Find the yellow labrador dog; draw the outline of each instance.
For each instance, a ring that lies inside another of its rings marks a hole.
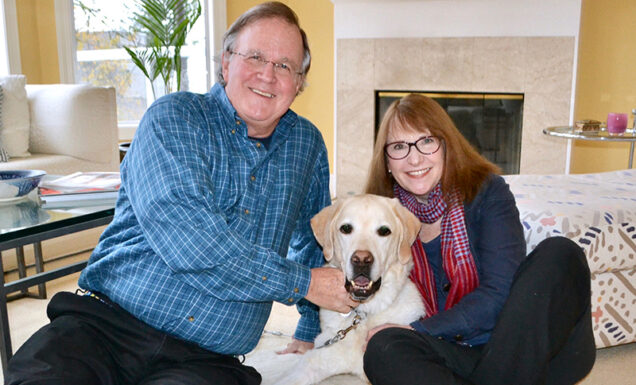
[[[325,257],[329,265],[342,269],[346,278],[345,285],[352,297],[361,302],[357,309],[347,315],[324,309],[320,309],[321,334],[316,338],[314,348],[302,355],[280,355],[271,362],[277,373],[256,367],[263,375],[263,383],[293,385],[315,384],[333,375],[348,373],[354,374],[367,381],[363,368],[363,347],[369,330],[384,323],[408,324],[423,316],[425,311],[418,290],[408,277],[413,265],[410,247],[415,240],[421,225],[418,219],[400,204],[398,200],[372,195],[359,195],[341,200],[318,213],[310,222],[316,238],[322,246]],[[289,363],[290,358],[297,362]]]

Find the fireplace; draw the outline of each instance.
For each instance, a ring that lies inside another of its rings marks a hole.
[[[549,126],[568,125],[571,119],[575,42],[574,37],[546,36],[542,37],[439,37],[405,38],[342,38],[336,40],[336,117],[335,140],[335,196],[342,197],[362,192],[365,183],[374,145],[376,118],[376,96],[379,90],[406,92],[423,89],[430,93],[499,94],[522,96],[521,130],[519,134],[520,148],[506,155],[513,158],[518,157],[518,169],[503,173],[536,174],[560,174],[565,172],[568,145],[566,140],[556,140],[543,134],[542,130]]]
[[[417,93],[430,97],[439,103],[446,111],[462,134],[482,156],[499,166],[504,174],[518,174],[520,162],[523,102],[523,94],[504,93],[440,92],[412,91],[408,92],[398,91],[375,91],[375,130],[376,134],[385,112],[391,103],[410,93]]]

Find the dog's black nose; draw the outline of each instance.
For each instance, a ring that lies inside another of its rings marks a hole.
[[[370,253],[371,252],[358,250],[359,251],[354,252],[353,257],[352,255],[351,261],[354,266],[360,266],[358,267],[371,265],[374,261],[373,255]]]

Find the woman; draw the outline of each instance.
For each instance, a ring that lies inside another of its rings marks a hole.
[[[393,103],[386,112],[377,137],[366,192],[396,198],[423,221],[419,237],[412,247],[414,267],[410,277],[421,292],[427,315],[408,326],[387,324],[370,331],[364,359],[365,371],[372,384],[574,384],[591,370],[595,357],[590,310],[590,273],[583,251],[573,242],[560,236],[544,240],[526,259],[524,235],[513,195],[495,165],[480,156],[462,136],[444,110],[433,100],[421,95],[411,94]]]

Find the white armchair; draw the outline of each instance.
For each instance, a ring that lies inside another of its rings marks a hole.
[[[115,90],[111,87],[97,87],[86,84],[55,84],[53,85],[27,85],[26,90],[28,99],[30,119],[30,128],[29,151],[32,155],[25,157],[12,157],[8,162],[0,163],[0,170],[21,169],[39,169],[51,174],[63,175],[79,171],[119,171],[118,135]]]

